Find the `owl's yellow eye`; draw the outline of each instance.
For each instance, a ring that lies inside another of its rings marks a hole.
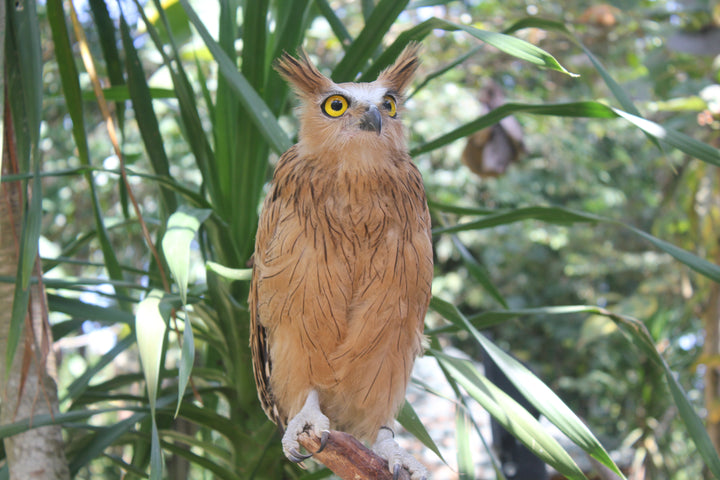
[[[346,98],[340,95],[332,95],[324,101],[322,108],[324,113],[331,117],[339,117],[345,113],[349,105],[349,104]]]
[[[394,98],[390,95],[386,95],[383,99],[382,107],[387,111],[390,117],[395,117],[397,112],[396,102]]]

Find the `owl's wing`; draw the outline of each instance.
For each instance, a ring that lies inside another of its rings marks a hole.
[[[268,417],[275,423],[283,429],[285,425],[286,419],[282,418],[277,408],[270,385],[270,374],[272,369],[272,365],[267,340],[267,333],[265,327],[262,326],[258,320],[257,306],[258,300],[257,283],[258,269],[254,267],[253,272],[251,288],[249,299],[250,321],[250,344],[252,356],[253,367],[253,371],[259,399],[262,407]]]
[[[282,429],[286,426],[287,418],[280,414],[270,383],[270,377],[272,370],[272,363],[268,341],[268,333],[259,316],[259,303],[263,300],[259,298],[259,288],[260,280],[265,274],[265,266],[268,255],[268,246],[277,229],[278,219],[281,214],[281,203],[275,200],[272,190],[264,202],[259,221],[253,257],[253,271],[250,291],[248,300],[250,315],[250,344],[252,356],[253,370],[258,396],[262,407],[268,417]],[[285,160],[294,150],[294,147],[281,157],[280,161]]]

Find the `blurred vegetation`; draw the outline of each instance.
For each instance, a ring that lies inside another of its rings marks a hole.
[[[524,61],[463,31],[434,30],[424,37],[421,73],[404,114],[412,150],[483,115],[479,96],[490,80],[500,86],[508,103],[546,105],[594,100],[628,110],[577,41],[590,50],[645,118],[717,149],[720,144],[720,53],[678,51],[678,38],[720,28],[720,8],[710,2],[624,1],[613,4],[509,1],[261,1],[110,3],[94,0],[73,3],[119,129],[120,160],[111,143],[66,5],[54,0],[37,6],[42,49],[43,108],[39,149],[43,161],[42,226],[39,238],[55,338],[62,355],[58,384],[71,469],[76,478],[145,478],[158,454],[136,343],[135,306],[153,289],[166,291],[160,312],[167,323],[156,418],[168,478],[321,478],[326,474],[303,472],[284,461],[275,429],[265,418],[255,397],[247,346],[246,282],[232,282],[204,267],[206,260],[242,270],[251,256],[258,204],[272,165],[297,130],[292,98],[269,64],[281,52],[302,44],[327,74],[340,63],[344,80],[393,60],[380,54],[406,40],[401,34],[434,17],[496,33],[523,19],[549,19],[567,27],[572,35],[538,25],[512,34],[548,52],[576,77]],[[468,387],[438,349],[454,346],[479,361],[488,352],[462,319],[505,310],[519,313],[481,326],[493,342],[529,366],[592,430],[607,450],[630,448],[633,454],[627,478],[695,479],[711,475],[713,459],[698,454],[698,445],[708,440],[689,424],[677,399],[668,392],[667,373],[622,321],[604,312],[640,319],[701,418],[718,423],[720,407],[704,403],[706,373],[719,365],[716,357],[703,351],[717,278],[699,273],[622,225],[629,225],[679,247],[717,268],[720,209],[717,150],[700,159],[651,137],[621,118],[578,118],[517,112],[526,151],[500,177],[477,177],[461,161],[464,138],[415,156],[424,178],[436,227],[459,225],[483,216],[537,206],[560,207],[619,222],[551,221],[538,217],[435,235],[436,272],[433,309],[427,319],[434,352],[454,386]],[[179,207],[202,222],[190,252],[188,300],[162,277],[177,279],[176,262],[159,247],[170,217]],[[82,92],[81,116],[70,117],[67,75],[52,39],[59,27],[71,31],[69,50],[80,73],[74,76]],[[460,456],[447,460],[467,478],[477,478]],[[559,316],[551,307],[575,305],[597,307]],[[152,256],[139,219],[145,222],[160,256]],[[187,303],[194,337],[186,330],[182,303]],[[242,80],[223,71],[223,62],[240,69]],[[194,364],[191,385],[184,389],[188,362]],[[405,427],[421,436],[421,427],[404,417]],[[52,20],[49,10],[59,8],[66,22]],[[175,419],[178,385],[184,400]],[[266,137],[279,125],[286,136]],[[475,209],[458,213],[447,204]],[[561,460],[570,479],[575,470]],[[204,27],[215,44],[202,37]],[[454,314],[440,299],[458,308]],[[87,165],[81,143],[87,142]]]

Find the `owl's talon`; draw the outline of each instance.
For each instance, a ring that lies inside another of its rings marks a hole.
[[[388,427],[383,427],[378,431],[377,439],[372,448],[373,451],[388,462],[389,471],[393,474],[393,480],[398,480],[401,469],[406,469],[410,475],[411,480],[427,480],[429,475],[427,469],[414,457],[401,448],[394,440],[394,433],[392,429]]]
[[[314,453],[321,453],[325,448],[326,447],[330,432],[328,431],[330,430],[323,430],[321,436],[320,442],[320,446],[319,449]]]
[[[289,421],[282,439],[283,450],[287,458],[295,463],[299,463],[308,458],[312,457],[312,453],[306,455],[299,453],[300,446],[298,440],[299,435],[305,432],[321,437],[321,451],[327,441],[325,432],[329,435],[329,420],[320,410],[318,394],[315,390],[311,390],[308,395],[305,403],[301,410]]]
[[[289,460],[295,463],[300,463],[305,460],[313,456],[311,455],[313,454],[301,454],[297,449],[293,448],[290,448],[287,456]]]

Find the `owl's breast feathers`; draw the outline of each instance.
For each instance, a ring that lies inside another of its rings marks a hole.
[[[432,273],[430,220],[420,174],[404,150],[377,160],[350,156],[332,161],[303,158],[297,145],[281,156],[260,220],[256,243],[250,305],[253,325],[251,342],[256,363],[266,359],[269,364],[255,371],[263,405],[269,416],[281,425],[298,412],[310,389],[318,389],[323,410],[337,428],[371,440],[381,425],[392,419],[401,405],[414,359],[421,351],[423,320],[429,302]]]

